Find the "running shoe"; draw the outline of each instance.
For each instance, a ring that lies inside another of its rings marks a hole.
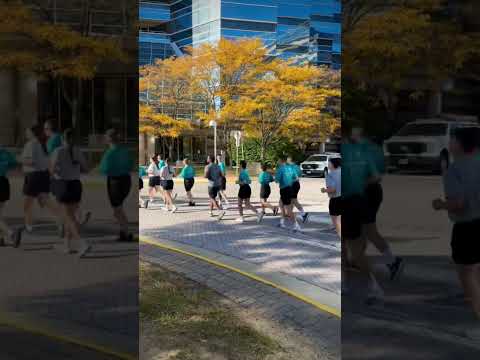
[[[301,232],[302,230],[302,229],[298,223],[295,223],[295,224],[292,230],[294,232]]]
[[[285,223],[281,222],[276,226],[280,227],[278,228],[287,229],[287,225],[286,227]]]
[[[399,257],[396,257],[395,261],[391,264],[387,264],[390,274],[390,280],[392,281],[397,279],[402,273],[405,265],[403,259]]]
[[[189,202],[188,206],[192,207],[195,206],[195,202]]]
[[[80,224],[80,226],[85,226],[89,221],[91,217],[92,213],[89,211],[87,211],[83,220]]]
[[[218,218],[218,221],[222,220],[226,213],[226,211],[221,211]]]
[[[260,223],[262,220],[265,214],[264,212],[260,212],[257,216],[257,223]]]
[[[177,207],[174,206],[171,211],[171,213],[175,213],[177,211]]]
[[[83,257],[91,250],[91,246],[86,244],[79,250],[78,255],[78,257],[81,258]]]
[[[243,223],[244,223],[244,218],[242,217],[240,217],[236,219],[235,222],[240,224]]]
[[[27,233],[32,233],[33,231],[33,226],[31,225],[26,225],[25,224],[24,229]]]

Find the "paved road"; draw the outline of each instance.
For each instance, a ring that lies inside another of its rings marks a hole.
[[[349,293],[342,296],[342,333],[343,359],[350,360],[377,359],[432,359],[445,360],[454,358],[467,359],[477,359],[480,352],[480,346],[467,339],[464,335],[466,329],[478,325],[471,310],[464,305],[454,266],[451,262],[449,244],[451,226],[445,213],[435,213],[431,208],[431,199],[442,195],[441,177],[435,176],[410,175],[388,175],[384,180],[384,202],[378,221],[380,230],[390,241],[395,253],[404,256],[407,265],[403,277],[396,282],[391,282],[387,279],[386,268],[377,257],[371,257],[375,263],[379,280],[386,290],[385,305],[371,308],[363,305],[365,282],[354,273],[350,273]],[[369,249],[372,256],[377,254],[375,250]]]
[[[25,318],[42,329],[43,324],[50,324],[52,332],[63,334],[68,331],[75,338],[95,342],[121,352],[137,351],[138,347],[138,244],[119,244],[114,241],[117,231],[112,219],[103,185],[98,182],[84,186],[84,209],[95,209],[91,221],[81,233],[93,243],[93,249],[85,259],[79,259],[74,255],[65,255],[58,249],[62,244],[56,233],[56,229],[49,214],[36,208],[36,224],[33,235],[26,235],[19,250],[9,246],[0,249],[0,318]],[[13,178],[12,183],[12,199],[7,206],[8,221],[18,226],[22,225],[21,192],[21,178]],[[138,227],[137,192],[133,192],[128,200],[132,231],[137,231]],[[23,348],[18,348],[18,359],[24,359],[22,354]],[[9,355],[11,359],[15,359],[15,354],[12,349]],[[44,358],[56,359],[56,353]]]

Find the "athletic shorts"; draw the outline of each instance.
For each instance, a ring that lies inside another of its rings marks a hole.
[[[221,183],[220,190],[222,191],[226,191],[226,187],[227,181],[225,176],[222,176],[221,179]]]
[[[50,175],[48,171],[37,171],[31,172],[26,174],[25,176],[23,188],[23,195],[36,198],[41,194],[46,194],[50,193],[51,187],[50,179]]]
[[[211,200],[212,199],[216,199],[220,190],[220,187],[218,186],[214,186],[212,187],[208,187],[208,194]]]
[[[184,179],[184,184],[185,190],[186,192],[190,192],[193,187],[195,182],[194,178],[189,178],[191,179]]]
[[[329,203],[329,214],[332,216],[340,216],[341,214],[341,197],[340,196],[336,197],[330,198]]]
[[[251,189],[250,185],[246,184],[243,184],[242,186],[241,184],[238,193],[238,198],[243,199],[249,199],[251,196]]]
[[[169,191],[173,190],[174,186],[174,184],[173,180],[161,180],[160,184],[164,191]]]
[[[160,181],[160,176],[152,176],[154,177],[149,177],[149,187],[153,188],[159,186],[160,186],[161,180]]]
[[[290,186],[279,189],[281,190],[280,191],[280,196],[282,204],[287,206],[292,204],[292,190]]]
[[[383,200],[383,191],[382,187],[380,183],[375,183],[373,184],[369,184],[366,189],[366,210],[364,214],[364,224],[371,224],[376,223],[377,214]]]
[[[82,196],[82,183],[78,180],[61,180],[55,179],[55,185],[53,194],[58,202],[62,204],[77,204],[81,202]]]
[[[10,184],[8,178],[4,176],[0,176],[0,203],[2,203],[6,202],[10,200]]]
[[[263,184],[261,185],[260,194],[260,198],[263,199],[268,199],[271,194],[271,188],[269,184]]]
[[[107,179],[107,189],[110,202],[112,207],[116,208],[122,206],[125,200],[128,196],[131,188],[131,179],[130,175],[125,175],[123,176],[114,176],[116,177],[109,176]]]
[[[360,195],[354,195],[346,197],[342,197],[342,236],[348,239],[356,239],[360,237],[362,233],[362,229],[364,222],[364,214],[366,210],[366,201],[364,196]]]
[[[291,198],[293,199],[297,199],[299,191],[300,191],[300,183],[301,182],[297,181],[293,183],[291,187]]]
[[[476,219],[468,222],[456,223],[453,225],[451,244],[452,254],[452,258],[455,263],[461,265],[472,265],[480,263],[480,244],[477,237],[480,231],[480,219]]]
[[[139,178],[139,190],[142,190],[144,187],[144,183],[142,178]]]

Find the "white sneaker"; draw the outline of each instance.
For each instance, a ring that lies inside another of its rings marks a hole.
[[[284,224],[286,223],[281,222],[278,224],[278,228],[279,227],[283,229],[286,229],[288,227]]]
[[[174,206],[171,211],[171,213],[175,213],[177,211],[177,207]]]
[[[242,217],[240,217],[236,219],[235,222],[240,223],[244,223],[244,218]]]
[[[295,232],[301,232],[302,230],[302,229],[298,223],[295,223],[295,224],[292,230]]]

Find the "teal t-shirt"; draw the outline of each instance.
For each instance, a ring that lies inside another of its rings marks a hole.
[[[245,184],[251,184],[251,180],[249,176],[248,172],[246,169],[242,169],[239,175],[239,183],[240,185]]]
[[[385,160],[384,153],[382,147],[372,142],[368,141],[364,141],[362,144],[366,147],[367,151],[372,159],[379,174],[383,175],[384,173],[385,175]]]
[[[290,186],[294,183],[294,173],[288,165],[285,164],[278,167],[275,176],[275,180],[279,185],[280,189]]]
[[[165,161],[164,160],[160,160],[158,165],[159,169],[160,169],[165,166]]]
[[[185,166],[184,166],[179,176],[184,178],[185,179],[191,179],[195,177],[195,170],[191,165],[187,165]]]
[[[273,175],[266,171],[262,171],[259,176],[258,180],[260,184],[264,185],[268,185],[270,183],[274,181]]]
[[[15,158],[13,154],[8,151],[4,149],[0,149],[0,176],[4,177],[7,173],[10,170],[15,167],[17,163]]]
[[[114,146],[109,148],[105,153],[101,161],[100,166],[100,170],[103,175],[110,176],[119,176],[128,175],[132,169],[133,165],[133,161],[127,148],[119,145]]]
[[[293,163],[290,163],[286,165],[290,168],[290,171],[292,171],[292,175],[294,178],[294,182],[298,180],[301,177],[302,173],[301,169],[300,168],[297,164]]]
[[[46,145],[48,154],[52,154],[58,147],[62,146],[62,138],[60,134],[55,133],[47,140],[47,144]]]
[[[224,162],[219,162],[218,165],[219,165],[221,172],[222,170],[223,175],[226,175],[226,167]]]
[[[378,171],[373,160],[370,155],[370,152],[361,144],[342,144],[342,196],[362,195],[364,192],[370,177],[378,175]]]

